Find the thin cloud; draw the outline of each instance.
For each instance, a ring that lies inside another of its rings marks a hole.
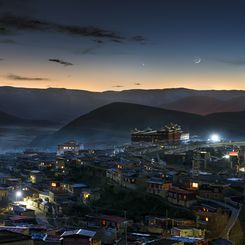
[[[139,86],[142,84],[140,83],[134,83],[134,85]]]
[[[143,43],[147,40],[143,37],[144,36],[139,35],[135,36],[131,38],[133,40],[131,41],[140,42],[141,44],[145,44]]]
[[[219,60],[221,59],[217,60],[217,61],[227,64],[237,66],[245,66],[245,59],[240,59],[234,60],[236,59],[232,60]]]
[[[61,59],[49,59],[50,62],[53,62],[61,64],[65,66],[72,66],[73,64],[69,62],[65,61]]]
[[[98,39],[94,39],[93,41],[99,44],[105,43],[103,41]]]
[[[71,26],[67,26],[57,25],[56,28],[56,30],[69,34],[86,37],[105,38],[115,40],[125,39],[122,36],[115,32],[111,31],[110,31],[96,27],[91,26],[89,27]]]
[[[10,74],[6,76],[8,77],[7,78],[11,80],[26,81],[46,81],[50,80],[48,78],[34,77],[27,77],[14,74]]]
[[[111,41],[115,43],[123,43],[123,41],[119,39],[112,39]]]
[[[93,54],[95,50],[99,49],[101,46],[102,45],[94,45],[96,46],[92,46],[85,49],[78,53],[80,53],[85,55],[88,54]]]
[[[123,85],[114,85],[113,87],[119,88],[124,87]]]
[[[48,22],[28,17],[6,15],[0,18],[0,33],[12,33],[23,30],[26,31],[30,31],[55,32],[64,33],[70,35],[78,36],[83,37],[89,37],[98,43],[101,43],[105,39],[118,43],[122,43],[124,40],[141,42],[145,39],[141,36],[136,36],[131,38],[127,38],[116,32],[93,26],[84,26],[86,27],[71,25],[62,25],[50,22]]]

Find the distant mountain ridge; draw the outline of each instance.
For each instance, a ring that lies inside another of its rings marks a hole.
[[[56,125],[52,122],[51,122],[43,120],[30,120],[21,118],[8,114],[4,112],[0,111],[0,126],[8,127],[13,126],[43,126],[41,127],[50,126]]]
[[[217,112],[240,111],[245,110],[245,91],[241,90],[195,90],[183,88],[163,89],[154,89],[146,90],[138,89],[119,91],[94,92],[82,90],[73,90],[56,88],[42,89],[17,88],[11,87],[0,87],[0,110],[18,117],[34,120],[47,120],[62,123],[66,123],[99,107],[115,102],[119,102],[132,103],[162,108],[194,113],[202,115],[205,115]]]
[[[217,113],[204,116],[183,112],[175,111],[129,103],[120,103],[118,102],[103,106],[85,115],[79,117],[68,124],[53,134],[49,136],[37,139],[33,144],[40,146],[54,146],[67,140],[74,139],[86,144],[112,144],[125,143],[130,141],[130,130],[136,128],[143,129],[147,127],[158,128],[171,122],[180,124],[184,131],[189,131],[192,135],[197,134],[206,137],[215,132],[219,133],[225,137],[234,137],[238,138],[245,137],[245,129],[244,125],[245,121],[245,112]]]

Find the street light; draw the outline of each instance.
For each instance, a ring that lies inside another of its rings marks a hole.
[[[15,193],[16,197],[16,201],[20,198],[22,197],[22,192],[20,191],[18,191]]]
[[[220,136],[218,134],[214,134],[212,135],[211,136],[211,141],[214,142],[220,142]]]
[[[223,158],[228,159],[230,159],[230,155],[227,154],[223,156]]]

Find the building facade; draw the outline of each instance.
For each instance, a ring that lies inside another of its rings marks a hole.
[[[170,123],[169,125],[165,125],[165,126],[157,130],[154,130],[150,128],[148,128],[144,130],[140,130],[136,129],[131,132],[131,141],[134,142],[141,142],[160,143],[176,143],[181,141],[181,138],[182,134],[187,134],[182,132],[181,127],[177,124]]]

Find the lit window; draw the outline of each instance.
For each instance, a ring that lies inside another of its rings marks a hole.
[[[54,182],[52,182],[51,185],[52,187],[56,187],[58,185]]]
[[[84,193],[84,198],[87,199],[92,195],[89,193]]]
[[[197,182],[193,182],[192,185],[193,188],[198,188],[198,186],[199,186]]]

